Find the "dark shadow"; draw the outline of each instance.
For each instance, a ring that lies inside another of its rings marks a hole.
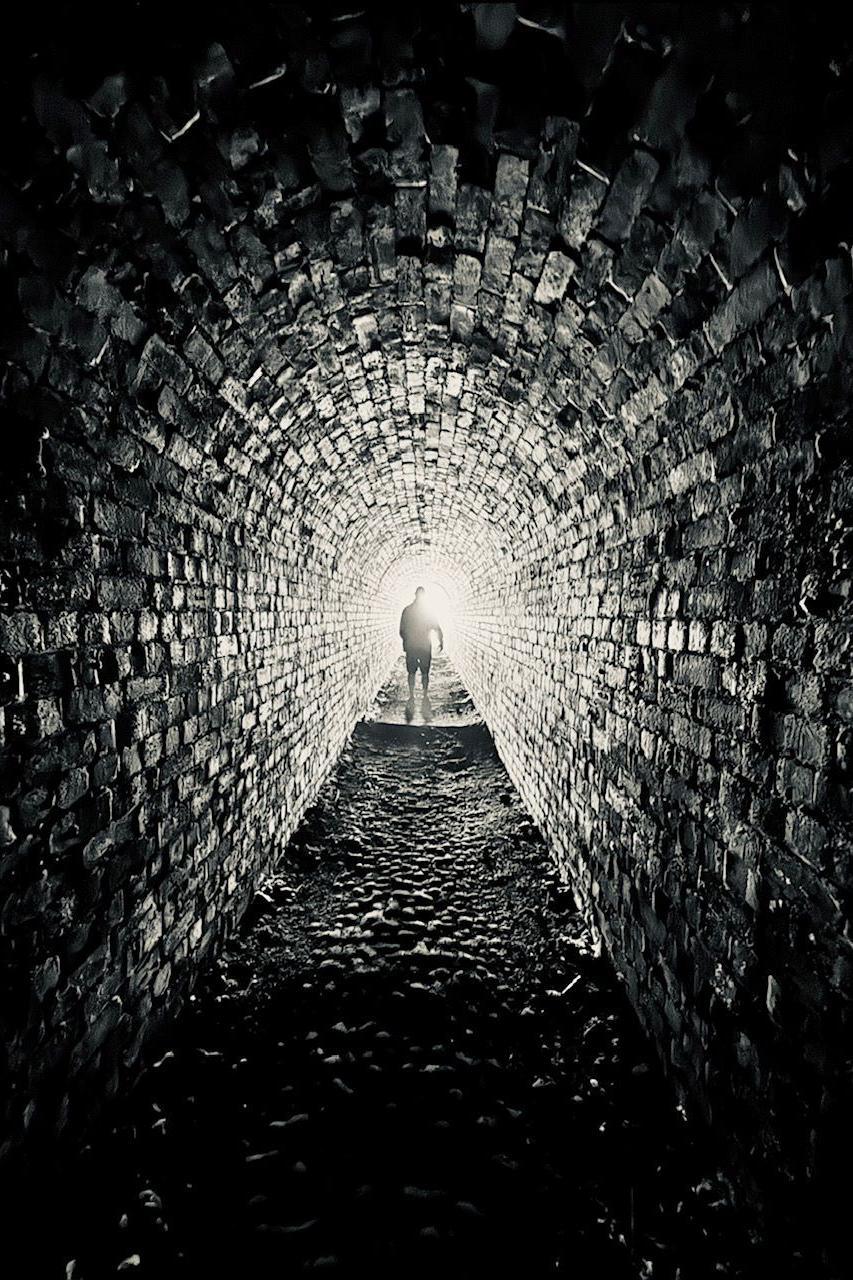
[[[399,631],[406,659],[409,697],[413,700],[417,673],[420,671],[424,698],[427,702],[432,658],[432,636],[438,636],[439,652],[443,651],[444,641],[443,633],[437,619],[428,604],[424,586],[418,586],[413,601],[403,609],[400,620]]]

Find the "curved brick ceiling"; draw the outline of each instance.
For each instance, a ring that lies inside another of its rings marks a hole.
[[[346,558],[374,584],[394,559],[429,551],[455,561],[462,576],[494,568],[533,538],[560,545],[610,502],[629,506],[642,453],[653,442],[655,409],[788,285],[792,267],[764,254],[803,207],[809,160],[790,144],[790,103],[764,104],[754,60],[755,26],[738,7],[688,17],[669,8],[592,14],[581,6],[569,30],[563,9],[532,8],[503,23],[492,6],[463,6],[401,17],[395,33],[365,12],[310,17],[292,7],[245,30],[232,23],[230,47],[195,32],[178,51],[111,50],[115,75],[98,78],[109,60],[90,54],[91,72],[76,68],[83,99],[70,96],[61,56],[42,52],[29,145],[54,154],[27,202],[59,201],[52,215],[59,244],[27,236],[18,247],[33,260],[67,257],[69,234],[79,245],[58,293],[23,281],[22,308],[40,331],[60,332],[98,363],[105,343],[127,356],[128,377],[141,403],[175,412],[175,454],[200,490],[208,483],[228,504],[248,485],[273,540],[293,538]],[[704,321],[728,292],[731,303],[709,328]],[[188,441],[185,393],[192,386],[192,430]],[[747,298],[736,285],[754,274]],[[138,346],[154,318],[156,333]]]

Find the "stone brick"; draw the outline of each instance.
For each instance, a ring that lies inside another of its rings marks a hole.
[[[663,72],[630,121],[611,122],[578,75],[578,120],[535,124],[538,94],[517,131],[504,120],[510,95],[464,110],[471,88],[421,40],[417,74],[366,60],[355,87],[335,52],[335,94],[294,92],[309,56],[295,46],[273,120],[227,77],[186,136],[164,146],[143,89],[126,77],[121,108],[96,107],[98,141],[71,156],[18,95],[36,180],[18,193],[25,223],[4,241],[12,307],[2,380],[11,424],[0,553],[5,839],[31,841],[7,915],[17,944],[31,900],[65,904],[40,919],[37,999],[93,1008],[92,1028],[34,1020],[9,1031],[10,1122],[23,1133],[19,1099],[40,1093],[31,1042],[83,1073],[147,1034],[137,1007],[113,1007],[81,960],[79,1000],[66,987],[65,933],[89,928],[74,870],[103,879],[96,923],[110,933],[110,968],[155,1012],[180,1006],[199,956],[244,907],[248,888],[274,863],[388,668],[401,599],[421,577],[446,581],[455,605],[454,656],[515,782],[627,984],[640,1018],[683,1088],[728,1131],[731,1115],[762,1112],[742,1149],[779,1153],[775,1116],[834,1027],[841,999],[800,973],[796,940],[811,928],[814,972],[841,973],[848,945],[831,907],[848,873],[840,838],[849,785],[849,263],[814,221],[840,197],[832,164],[821,170],[821,202],[794,182],[784,122],[800,117],[807,133],[828,107],[808,94],[809,76],[782,78],[759,132],[746,111],[723,158],[703,150],[690,130],[693,89],[664,114],[685,49],[678,27]],[[704,60],[719,100],[745,105],[726,15],[713,15]],[[756,59],[774,7],[751,6],[738,20]],[[766,937],[794,940],[750,959],[749,933],[767,895]],[[834,94],[844,63],[827,30],[825,69]],[[623,41],[646,55],[658,18]],[[335,100],[335,127],[301,118]],[[544,65],[541,101],[566,93]],[[149,879],[164,897],[139,903]]]
[[[549,253],[534,293],[534,301],[542,305],[549,305],[562,299],[575,268],[574,262],[566,255],[557,251]]]
[[[602,210],[597,222],[597,231],[605,239],[612,242],[619,242],[627,239],[634,221],[647,198],[658,172],[658,163],[649,152],[636,150],[624,163],[611,184]]]
[[[43,643],[41,626],[37,615],[29,612],[12,612],[0,617],[0,650],[9,655],[16,656],[27,654],[42,648]]]
[[[570,192],[559,226],[560,232],[568,246],[578,250],[584,242],[593,224],[596,215],[607,194],[608,187],[607,178],[585,166],[579,166],[572,176]]]

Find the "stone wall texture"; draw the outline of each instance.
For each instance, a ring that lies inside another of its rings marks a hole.
[[[734,1136],[757,1178],[798,1179],[830,1158],[850,1030],[851,578],[853,459],[851,432],[850,46],[826,22],[761,6],[554,6],[551,18],[510,6],[409,6],[397,16],[261,6],[163,34],[154,8],[114,44],[57,28],[5,90],[15,126],[2,163],[4,455],[0,640],[4,699],[0,875],[9,1145],[70,1118],[129,1079],[147,1037],[185,998],[197,961],[225,935],[308,805],[392,660],[401,590],[427,571],[449,581],[457,610],[454,655],[509,770],[624,978],[631,999],[686,1099]]]

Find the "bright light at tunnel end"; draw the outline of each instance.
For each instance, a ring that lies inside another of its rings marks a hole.
[[[436,566],[423,563],[417,566],[408,566],[402,570],[398,567],[396,572],[392,571],[386,584],[387,596],[397,619],[405,606],[411,604],[419,587],[423,587],[426,605],[431,615],[442,629],[446,648],[452,644],[455,620],[462,597],[459,580],[446,570]]]
[[[446,645],[453,629],[454,611],[454,598],[447,586],[441,580],[424,575],[422,580],[413,583],[410,589],[400,593],[399,606],[401,610],[414,599],[417,588],[421,586],[424,588],[424,600],[428,613],[441,626]]]
[[[452,620],[452,607],[449,593],[439,582],[424,582],[424,601],[430,614],[444,627]]]

